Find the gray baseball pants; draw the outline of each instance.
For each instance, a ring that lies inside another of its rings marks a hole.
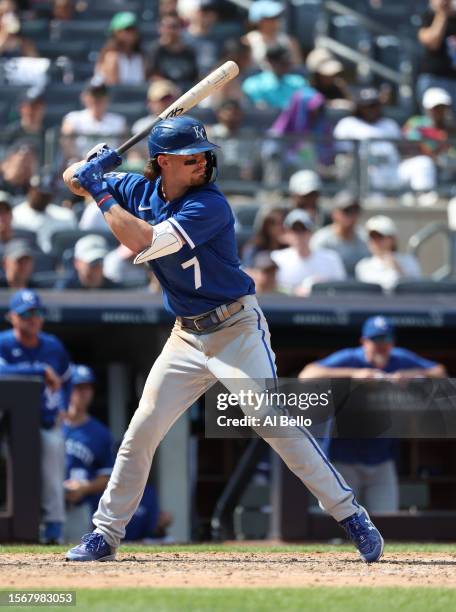
[[[235,379],[256,380],[276,378],[275,357],[270,345],[270,335],[266,321],[255,296],[244,296],[238,300],[245,307],[210,333],[197,334],[185,330],[177,320],[168,340],[149,373],[140,402],[121,444],[110,480],[93,519],[97,532],[103,534],[110,545],[117,547],[125,534],[125,528],[140,502],[156,448],[177,418],[219,379],[225,384],[236,387]],[[287,465],[318,499],[323,506],[338,522],[361,510],[352,490],[327,459],[310,433],[305,430],[297,432],[297,437],[278,437],[265,439]],[[229,392],[237,392],[236,388],[229,388]]]

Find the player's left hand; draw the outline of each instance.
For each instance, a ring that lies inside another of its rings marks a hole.
[[[104,170],[97,158],[88,162],[75,172],[74,178],[77,178],[81,186],[95,198],[106,190],[106,184],[103,178]]]

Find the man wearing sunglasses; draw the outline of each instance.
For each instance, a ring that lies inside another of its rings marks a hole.
[[[361,210],[359,202],[355,195],[347,191],[341,191],[333,199],[333,207],[331,212],[332,222],[331,224],[322,228],[315,233],[311,241],[311,249],[318,249],[324,248],[336,251],[341,258],[348,276],[353,278],[356,264],[362,259],[369,255],[369,250],[364,236],[358,226]]]
[[[43,543],[52,544],[61,542],[64,513],[64,491],[63,487],[65,464],[65,456],[64,441],[61,424],[61,413],[67,410],[71,389],[71,372],[68,354],[61,342],[55,336],[42,332],[44,308],[40,298],[34,291],[23,288],[12,295],[6,317],[13,328],[0,333],[0,375],[9,375],[40,376],[43,381],[41,408],[41,450],[42,486],[43,530],[42,539]]]

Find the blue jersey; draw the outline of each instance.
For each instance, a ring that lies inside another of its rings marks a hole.
[[[371,465],[375,465],[394,458],[397,445],[397,441],[385,438],[377,439],[361,439],[357,440],[343,439],[335,439],[330,442],[330,460],[346,463],[359,463]],[[391,352],[390,357],[383,371],[387,373],[393,373],[400,370],[415,369],[427,369],[433,367],[437,364],[403,348],[394,347]],[[371,368],[376,367],[366,360],[363,347],[357,347],[340,350],[317,362],[324,367]]]
[[[159,508],[158,499],[153,485],[146,485],[142,498],[138,507],[126,527],[125,540],[130,541],[136,541],[148,538],[154,537],[154,533],[156,529],[159,516]]]
[[[110,475],[114,464],[112,436],[108,428],[94,417],[90,417],[84,424],[74,426],[66,422],[63,427],[65,440],[66,462],[66,479],[83,480],[90,481],[100,475]],[[94,510],[98,502],[100,495],[90,495],[80,501],[78,505],[89,501]]]
[[[127,173],[107,173],[105,177],[107,188],[121,206],[135,216],[153,225],[169,220],[187,242],[178,252],[153,260],[150,266],[162,286],[165,308],[174,315],[193,316],[206,312],[244,295],[256,293],[253,281],[240,267],[234,229],[234,216],[226,199],[214,184],[189,189],[183,196],[168,203],[162,199],[159,190],[161,178],[151,182],[142,175]]]
[[[59,411],[67,411],[71,389],[71,371],[69,359],[67,352],[60,340],[54,336],[43,332],[39,333],[39,344],[33,348],[28,348],[18,342],[13,330],[8,330],[0,333],[0,375],[32,375],[44,377],[46,367],[50,365],[61,378],[63,383],[61,389],[57,391],[52,391],[43,384],[41,411],[42,427],[49,428],[53,426]]]

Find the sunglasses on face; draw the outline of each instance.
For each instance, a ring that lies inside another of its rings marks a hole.
[[[19,315],[21,319],[27,320],[33,317],[42,317],[44,316],[44,312],[40,309],[30,309]]]

